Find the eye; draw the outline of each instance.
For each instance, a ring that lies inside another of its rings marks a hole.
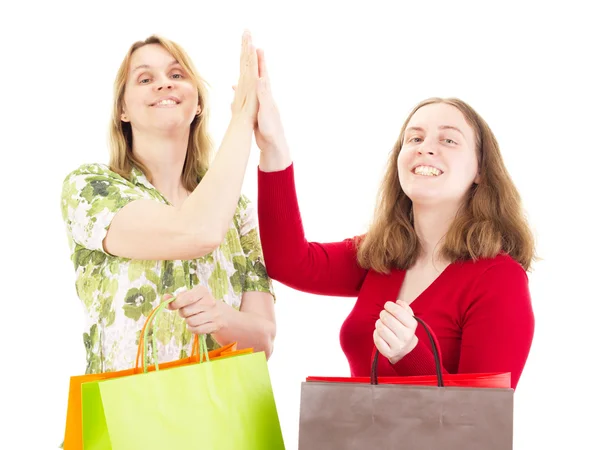
[[[409,142],[415,142],[417,143],[422,141],[423,140],[419,137],[413,137],[409,139]]]
[[[445,141],[444,142],[448,144],[457,144],[456,142],[451,139],[447,138],[443,140]]]
[[[177,74],[173,74],[172,76],[173,78],[182,79],[183,77],[183,75],[181,74],[175,73]]]
[[[141,84],[146,84],[151,80],[148,78],[146,78],[141,80],[138,82]]]

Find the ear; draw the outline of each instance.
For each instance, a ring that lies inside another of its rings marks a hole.
[[[129,122],[129,119],[125,112],[123,112],[120,117],[122,122]]]
[[[481,177],[480,172],[478,172],[474,180],[475,185],[476,184],[479,184],[481,179]]]
[[[200,105],[198,105],[197,108],[196,115],[198,116],[200,115],[202,110]]]

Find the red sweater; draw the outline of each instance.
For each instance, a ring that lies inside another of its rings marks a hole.
[[[445,373],[468,373],[511,372],[512,387],[516,388],[529,353],[534,331],[534,321],[526,271],[508,255],[500,255],[495,258],[453,263],[420,295],[410,304],[414,314],[428,324],[438,339]],[[356,304],[341,328],[340,343],[349,363],[352,376],[369,376],[373,347],[373,330],[386,301],[396,301],[405,274],[405,270],[393,270],[388,275],[361,268],[357,262],[357,250],[353,239],[330,243],[308,242],[305,237],[295,189],[293,165],[282,171],[266,173],[258,170],[258,209],[259,227],[267,272],[275,280],[300,291],[323,295],[357,297]],[[379,358],[379,376],[435,375],[435,369],[433,356],[427,336],[419,325],[416,332],[419,342],[415,349],[394,365],[385,358]]]

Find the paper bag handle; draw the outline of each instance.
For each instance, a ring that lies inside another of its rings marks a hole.
[[[413,316],[421,326],[422,325],[428,336],[431,345],[436,368],[437,383],[439,387],[443,387],[444,383],[442,375],[442,366],[439,348],[432,332],[427,324],[421,319],[415,316]],[[373,359],[371,371],[371,377],[370,384],[374,385],[378,385],[378,368],[379,352],[376,348]]]
[[[140,360],[141,358],[144,373],[147,372],[147,359],[146,355],[148,336],[148,330],[152,327],[157,316],[161,311],[165,309],[168,304],[175,300],[175,296],[162,302],[151,311],[142,328],[140,334],[136,358],[136,362],[134,371],[137,373],[140,367]],[[198,335],[194,334],[191,357],[202,354],[208,362],[208,350],[206,342],[206,335],[202,335],[200,339]],[[159,370],[158,363],[156,339],[155,335],[153,333],[152,338],[153,357],[155,368],[155,370]],[[202,362],[203,359],[201,355],[198,361]]]

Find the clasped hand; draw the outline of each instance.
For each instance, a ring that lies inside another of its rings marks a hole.
[[[178,310],[179,315],[185,319],[188,329],[195,334],[209,334],[216,333],[227,326],[229,316],[233,313],[234,309],[224,302],[215,300],[214,298],[206,287],[199,285],[190,290],[177,295],[176,299],[169,304],[168,308],[173,311]]]
[[[374,343],[381,355],[387,358],[391,364],[395,364],[414,349],[418,343],[418,339],[415,334],[417,322],[410,307],[405,302],[397,301],[396,303],[392,302],[386,302],[378,320],[373,335]]]

